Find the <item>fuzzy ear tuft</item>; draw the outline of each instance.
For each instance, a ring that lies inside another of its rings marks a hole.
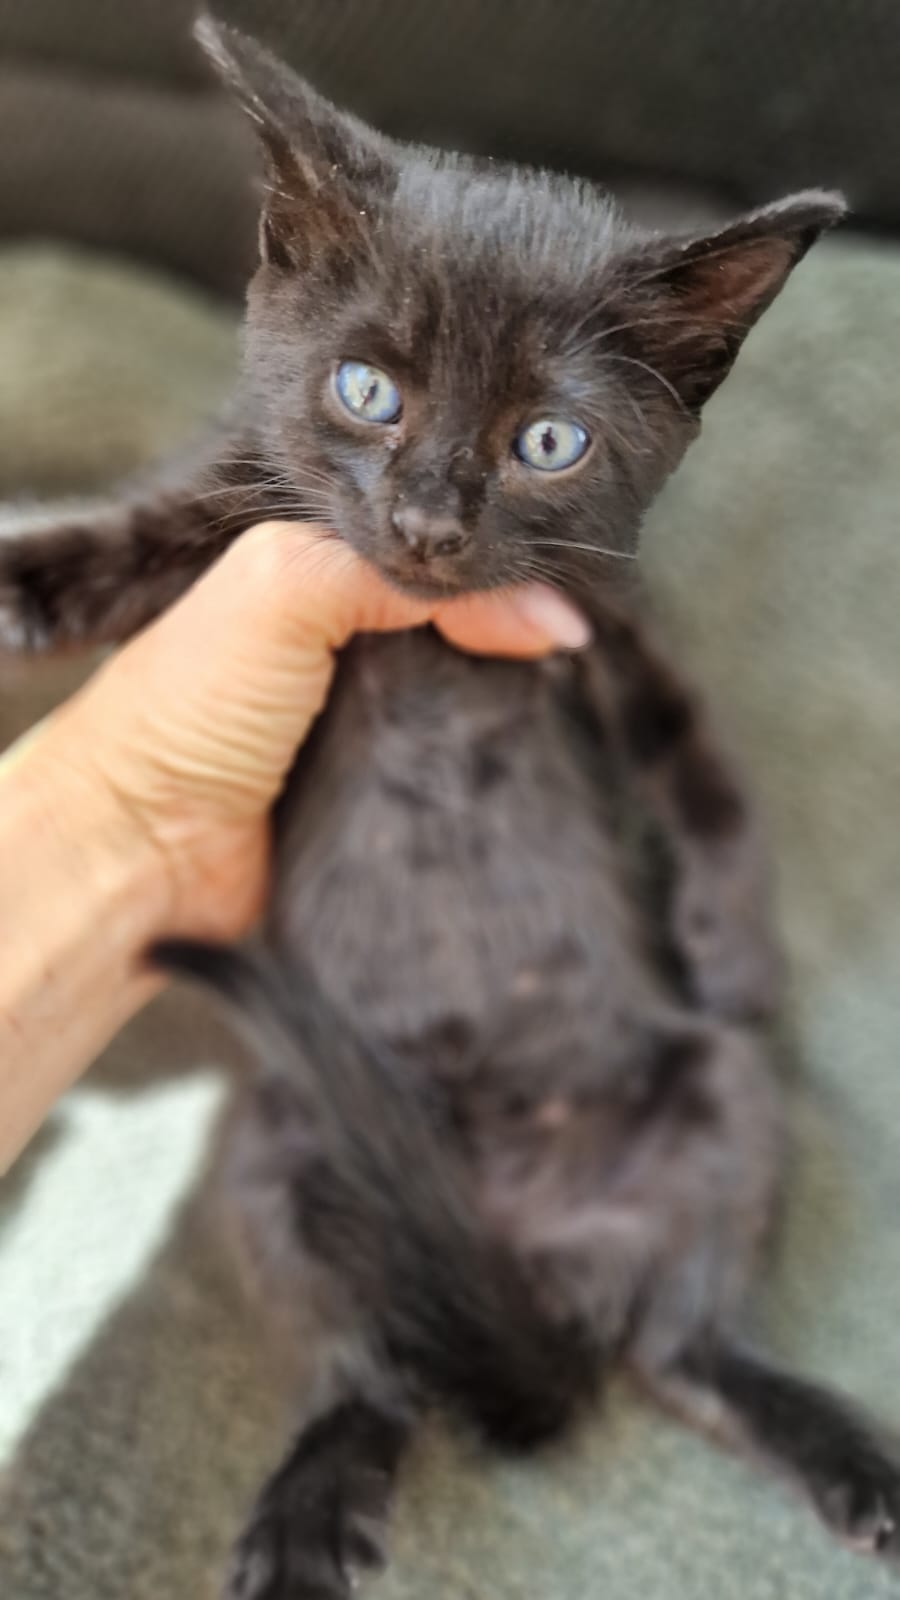
[[[195,23],[195,36],[217,73],[257,128],[266,159],[267,196],[261,224],[262,256],[280,267],[305,266],[315,254],[338,248],[345,254],[361,242],[361,221],[370,216],[379,196],[390,195],[396,182],[396,160],[391,143],[351,115],[342,113],[261,44],[204,12]]]
[[[825,191],[806,191],[753,212],[712,233],[693,238],[652,240],[637,253],[626,276],[626,291],[632,313],[636,306],[647,312],[633,321],[643,353],[691,412],[696,415],[727,374],[749,330],[781,290],[790,273],[822,232],[838,223],[847,212],[842,196]]]

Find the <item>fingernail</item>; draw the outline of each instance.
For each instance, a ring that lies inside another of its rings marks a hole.
[[[578,609],[557,590],[545,584],[531,584],[514,592],[510,597],[513,607],[522,618],[548,636],[560,648],[571,650],[583,649],[592,639],[592,631],[587,620]]]

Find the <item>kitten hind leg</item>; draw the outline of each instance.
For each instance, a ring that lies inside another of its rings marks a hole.
[[[768,1459],[772,1465],[788,1474],[808,1495],[826,1525],[846,1544],[864,1553],[900,1558],[900,1453],[891,1450],[847,1399],[803,1378],[786,1373],[757,1356],[725,1343],[698,1345],[662,1370],[641,1369],[640,1376],[659,1399],[692,1425],[736,1449],[747,1449]]]
[[[225,1600],[348,1600],[363,1573],[379,1569],[384,1563],[382,1540],[394,1479],[412,1424],[413,1410],[386,1390],[376,1399],[351,1391],[314,1416],[301,1431],[282,1462],[261,1491],[246,1528],[235,1549],[225,1589]]]
[[[412,1389],[375,1349],[338,1274],[309,1250],[304,1227],[321,1179],[320,1138],[311,1112],[289,1079],[265,1076],[252,1082],[233,1106],[222,1132],[216,1185],[226,1234],[251,1304],[259,1308],[273,1371],[292,1393],[302,1421],[282,1461],[260,1491],[234,1553],[223,1600],[346,1600],[359,1573],[382,1564],[381,1543],[394,1476],[417,1413]]]

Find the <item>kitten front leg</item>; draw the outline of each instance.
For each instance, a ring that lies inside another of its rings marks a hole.
[[[183,501],[163,499],[142,504],[73,504],[0,514],[0,650],[20,654],[49,653],[62,648],[119,642],[158,614],[201,572],[217,550],[206,539],[207,530]]]
[[[715,1015],[735,1020],[759,1020],[772,1016],[780,995],[781,960],[772,934],[769,861],[760,822],[735,766],[722,748],[705,707],[636,619],[610,615],[594,618],[597,641],[586,668],[590,700],[608,727],[650,818],[663,835],[674,872],[670,909],[671,934],[698,1000]]]
[[[384,1563],[382,1539],[395,1474],[408,1438],[412,1415],[389,1398],[371,1399],[352,1392],[309,1421],[261,1493],[235,1550],[225,1589],[225,1600],[349,1600],[363,1573],[379,1569]]]
[[[221,450],[176,474],[170,468],[155,480],[107,501],[75,501],[43,507],[0,507],[0,653],[30,654],[121,641],[158,615],[210,565],[232,539],[255,521],[263,520],[268,510],[261,472],[242,451],[238,465],[229,467],[228,450]]]

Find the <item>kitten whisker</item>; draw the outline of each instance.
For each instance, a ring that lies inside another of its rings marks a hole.
[[[333,495],[320,488],[295,481],[291,482],[262,477],[249,482],[219,485],[198,493],[194,498],[199,504],[232,497],[270,495],[276,500],[300,498],[311,503],[319,504],[325,509],[332,509]]]
[[[598,416],[599,426],[605,437],[609,438],[627,455],[645,455],[648,451],[644,445],[630,439],[611,423],[606,415]],[[640,420],[645,421],[643,415]]]
[[[654,282],[672,271],[674,265],[670,255],[666,260],[649,269],[641,276],[629,282],[628,289],[632,293],[646,284]],[[734,239],[726,239],[719,245],[704,251],[699,259],[705,264],[716,261],[741,249]],[[736,320],[734,325],[746,328],[747,323]],[[685,248],[694,241],[688,237],[684,239]],[[717,305],[716,312],[716,324],[720,324],[719,310]]]
[[[252,482],[255,487],[261,482],[276,483],[283,487],[293,490],[304,487],[298,480],[296,472],[285,465],[280,465],[268,457],[230,457],[222,464],[225,469],[240,467],[252,469],[254,473]],[[333,486],[333,476],[319,469],[306,465],[303,469],[303,478],[312,485],[320,484],[329,488]],[[233,486],[239,489],[243,485],[238,482]]]
[[[250,526],[256,521],[281,520],[304,522],[318,521],[321,515],[321,508],[304,504],[295,499],[275,504],[271,502],[226,510],[218,517],[210,517],[209,526],[222,532],[233,526],[237,529]]]
[[[289,498],[287,486],[260,484],[226,486],[197,493],[194,497],[195,502],[204,504],[218,500],[251,496],[270,495],[275,499]]]
[[[627,364],[642,369],[659,382],[662,387],[670,394],[680,410],[686,415],[690,415],[688,408],[675,386],[655,367],[651,364],[638,358],[619,354],[608,354],[604,356],[605,361]]]
[[[680,311],[676,308],[668,308],[652,314],[645,314],[632,320],[599,330],[598,337],[603,338],[646,327],[662,326],[668,329],[678,325],[705,325],[705,319],[695,313]],[[724,314],[716,316],[716,326],[744,327],[741,319],[730,317]]]
[[[624,333],[659,327],[669,334],[679,327],[683,329],[694,328],[702,335],[709,332],[709,325],[705,319],[695,314],[681,313],[674,311],[645,316],[607,328],[600,327],[578,343],[565,342],[564,352],[567,359],[573,359],[587,351],[594,350],[615,336]],[[716,314],[716,326],[742,333],[746,331],[746,321]],[[593,310],[571,330],[572,336],[577,335],[598,314]]]
[[[587,553],[598,557],[619,560],[634,561],[638,558],[636,552],[620,550],[567,540],[540,539],[534,541],[535,546],[539,548],[557,548]]]
[[[305,502],[313,500],[311,496],[307,496],[294,490],[290,491],[276,487],[272,488],[264,485],[245,486],[239,491],[231,492],[231,490],[200,492],[193,497],[195,503],[200,504],[214,503],[223,499],[243,498],[250,504],[263,510],[270,506],[281,505],[301,501]],[[236,510],[242,509],[237,505]]]

